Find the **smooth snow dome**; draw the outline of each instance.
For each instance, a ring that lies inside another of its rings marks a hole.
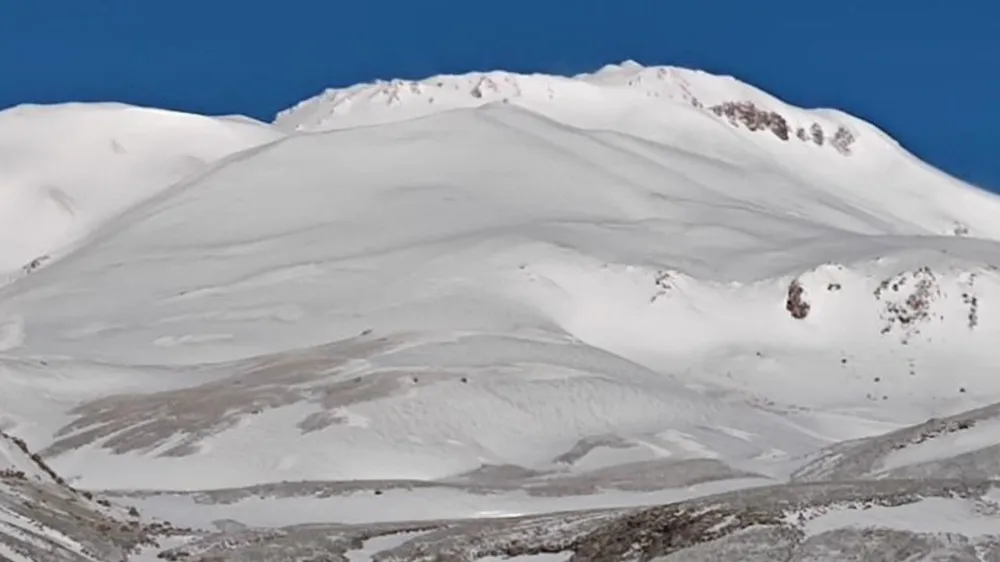
[[[147,490],[142,508],[183,521],[236,520],[296,524],[318,517],[340,523],[386,522],[394,501],[413,519],[493,517],[666,501],[786,479],[833,444],[861,440],[1000,400],[993,348],[1000,332],[1000,200],[925,165],[870,125],[837,111],[797,109],[734,79],[674,68],[644,68],[629,62],[576,78],[492,73],[365,85],[327,92],[281,114],[273,126],[104,106],[18,110],[0,120],[8,154],[33,153],[21,169],[11,208],[26,219],[4,239],[19,263],[38,252],[76,245],[9,282],[0,298],[0,426],[25,437],[73,486],[110,490]],[[884,462],[896,469],[943,457],[905,444]],[[107,119],[50,144],[55,119]],[[309,496],[317,482],[345,484],[344,490],[275,510],[281,496]],[[184,494],[229,488],[225,507],[196,507]],[[957,438],[965,454],[993,446],[985,427]],[[350,487],[365,482],[398,483],[376,498]]]
[[[279,138],[280,134],[259,123],[211,118],[114,104],[66,104],[51,106],[20,106],[0,112],[0,247],[0,274],[8,273],[72,244],[118,213],[178,181],[205,168],[207,164],[229,154]]]

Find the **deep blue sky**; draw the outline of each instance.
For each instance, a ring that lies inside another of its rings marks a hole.
[[[952,174],[1000,191],[1000,4],[997,0],[725,0],[505,0],[497,3],[462,0],[166,0],[10,0],[0,2],[0,108],[27,101],[112,100],[208,113],[242,113],[269,120],[276,111],[329,86],[393,77],[417,78],[436,73],[498,68],[575,74],[630,57],[646,64],[674,64],[733,74],[798,105],[838,107],[878,124],[916,153]]]

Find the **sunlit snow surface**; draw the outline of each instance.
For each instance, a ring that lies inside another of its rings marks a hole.
[[[6,284],[0,293],[0,428],[27,441],[70,486],[91,490],[181,528],[159,548],[252,559],[263,532],[290,561],[312,548],[348,559],[422,560],[408,544],[469,557],[523,556],[528,560],[590,560],[596,543],[615,561],[678,554],[650,545],[640,557],[599,541],[603,530],[632,510],[791,481],[788,495],[833,481],[895,482],[862,494],[886,498],[859,520],[838,496],[812,505],[774,505],[756,525],[770,533],[798,533],[788,548],[809,551],[814,537],[856,527],[967,535],[967,547],[982,556],[1000,525],[984,481],[1000,478],[995,346],[1000,308],[1000,200],[921,163],[872,126],[837,111],[797,109],[735,80],[691,71],[624,64],[574,78],[494,73],[372,84],[325,93],[281,114],[274,125],[115,106],[26,107],[0,112],[0,163],[0,222]],[[759,533],[730,513],[700,539],[707,557],[728,555],[727,533]],[[518,551],[509,538],[546,521],[578,539],[539,539]],[[964,482],[961,494],[947,487],[926,495],[896,488],[915,478]],[[484,530],[478,547],[445,536],[449,520]],[[765,116],[749,121],[712,108],[748,101]],[[59,539],[70,560],[97,560],[77,538]],[[24,556],[3,540],[0,526],[0,559]],[[11,448],[0,468],[28,463]],[[140,561],[155,555],[122,542]]]

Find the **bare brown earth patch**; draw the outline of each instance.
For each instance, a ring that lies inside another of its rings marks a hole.
[[[299,423],[299,429],[307,433],[344,421],[335,414],[336,409],[393,395],[405,387],[430,383],[448,376],[398,370],[359,374],[358,363],[398,348],[403,342],[402,338],[362,336],[325,345],[273,354],[212,367],[227,374],[202,385],[157,393],[115,395],[81,405],[70,412],[78,418],[57,433],[55,442],[41,453],[46,456],[53,456],[83,446],[99,442],[104,447],[120,454],[136,451],[149,451],[167,444],[172,445],[160,456],[185,456],[195,452],[199,441],[236,425],[242,418],[283,406],[300,403],[320,405],[321,411],[310,415]]]

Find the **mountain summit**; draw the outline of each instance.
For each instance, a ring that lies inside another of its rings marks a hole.
[[[477,107],[493,103],[515,104],[579,126],[601,123],[612,128],[623,113],[647,110],[654,114],[668,112],[678,105],[689,106],[720,118],[732,125],[752,131],[765,131],[784,141],[795,139],[821,147],[827,145],[843,155],[849,155],[856,138],[844,119],[839,123],[835,112],[803,112],[758,89],[727,76],[717,76],[703,72],[668,66],[644,67],[632,60],[618,65],[608,65],[594,73],[570,77],[536,74],[528,75],[497,71],[493,72],[435,76],[418,81],[398,79],[329,90],[280,113],[274,123],[281,128],[304,131],[340,129],[359,125],[397,121],[459,108]],[[618,122],[619,128],[630,124]]]

